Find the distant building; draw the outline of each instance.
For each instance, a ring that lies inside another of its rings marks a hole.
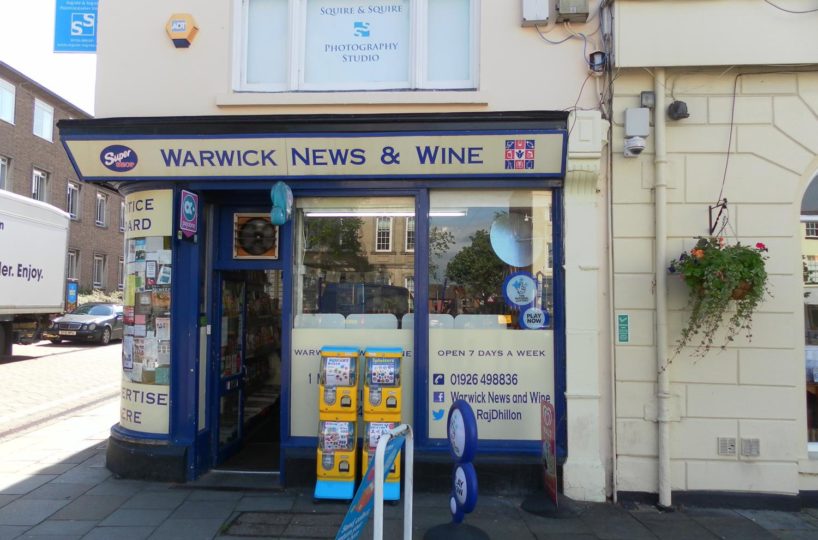
[[[89,119],[90,115],[8,65],[0,61],[0,188],[49,203],[69,213],[72,220],[67,261],[67,276],[78,280],[81,291],[97,289],[109,292],[123,288],[123,257],[124,201],[117,191],[105,185],[80,184],[60,141],[56,123],[59,119]]]

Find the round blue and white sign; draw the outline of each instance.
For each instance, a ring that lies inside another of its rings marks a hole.
[[[538,308],[534,307],[530,307],[523,312],[520,316],[519,321],[521,327],[527,329],[540,329],[546,327],[550,322],[550,317],[549,313]]]
[[[463,400],[457,400],[452,405],[449,411],[447,427],[451,453],[458,463],[469,462],[473,459],[477,449],[477,426],[475,416],[469,404]]]
[[[516,272],[509,275],[504,281],[503,290],[504,297],[508,305],[512,307],[523,307],[533,305],[537,292],[537,282],[532,275],[527,272]]]

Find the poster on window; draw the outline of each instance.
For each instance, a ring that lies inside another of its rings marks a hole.
[[[409,87],[410,31],[410,0],[308,0],[307,4],[304,82],[306,86],[343,88],[345,84],[360,87],[362,82],[393,87]]]

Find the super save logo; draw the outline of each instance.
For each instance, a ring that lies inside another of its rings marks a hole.
[[[135,168],[138,162],[138,158],[136,152],[132,149],[123,145],[110,145],[102,150],[100,154],[100,162],[108,169],[115,172],[126,172]]]

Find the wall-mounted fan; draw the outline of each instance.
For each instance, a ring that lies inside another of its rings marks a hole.
[[[271,223],[269,214],[261,213],[238,213],[234,215],[233,242],[233,259],[278,259],[278,239],[279,228]]]

